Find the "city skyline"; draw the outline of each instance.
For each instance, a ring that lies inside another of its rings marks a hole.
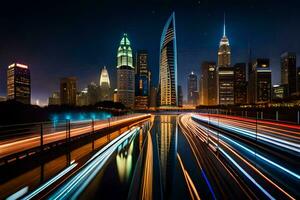
[[[60,10],[68,6],[63,4],[62,8],[58,9],[58,16],[65,16],[61,22],[57,22],[57,18],[51,19],[51,13],[44,13],[32,10],[32,16],[41,16],[45,24],[51,24],[49,30],[42,26],[38,33],[34,33],[33,24],[39,23],[41,19],[28,22],[32,17],[28,15],[24,15],[25,22],[20,27],[24,32],[16,33],[14,28],[10,28],[9,22],[22,23],[15,18],[6,16],[2,13],[1,18],[5,20],[4,29],[7,28],[7,33],[1,33],[0,37],[3,41],[0,48],[0,96],[6,95],[6,70],[8,65],[15,61],[28,65],[31,71],[32,79],[32,102],[38,99],[42,102],[46,101],[52,92],[59,90],[59,78],[66,76],[78,76],[78,88],[82,89],[92,81],[97,82],[99,69],[106,64],[108,71],[112,76],[112,88],[115,88],[116,82],[115,59],[112,55],[117,47],[118,39],[125,29],[131,37],[133,49],[147,49],[149,53],[149,67],[152,72],[152,84],[157,84],[158,80],[159,58],[158,60],[159,37],[166,19],[172,11],[176,11],[178,39],[178,71],[185,74],[178,79],[178,84],[183,86],[183,93],[186,98],[186,77],[192,70],[199,76],[200,65],[202,61],[207,60],[217,61],[215,53],[218,47],[218,41],[222,35],[223,30],[223,15],[226,11],[226,31],[232,50],[232,65],[238,62],[247,62],[249,46],[253,52],[253,58],[260,57],[270,58],[270,66],[272,70],[272,84],[280,84],[280,56],[284,51],[296,52],[298,59],[300,50],[298,44],[300,39],[296,36],[299,31],[296,25],[300,15],[295,13],[284,16],[287,11],[279,12],[285,5],[278,6],[267,1],[259,2],[258,1],[242,3],[233,6],[233,2],[220,3],[201,1],[189,1],[185,3],[168,3],[160,8],[158,3],[151,5],[146,3],[141,5],[141,10],[146,11],[139,19],[133,18],[134,13],[124,17],[127,19],[118,27],[110,27],[98,18],[105,13],[93,12],[97,16],[93,22],[84,19],[90,19],[91,15],[85,13],[85,8],[82,12],[82,19],[73,19],[73,15],[66,17],[68,13],[73,13],[79,5],[73,5],[64,13]],[[99,30],[92,34],[89,30],[85,32],[80,29],[89,28],[93,30],[92,26],[102,23],[108,33],[99,34]],[[70,27],[60,28],[61,34],[54,31],[65,21],[72,22]],[[97,4],[96,9],[112,8],[111,3],[104,3],[102,8]],[[109,15],[111,24],[116,24],[120,19]],[[73,45],[69,44],[81,35],[85,36]],[[72,30],[77,30],[74,37],[66,38]],[[274,17],[280,19],[276,26],[271,23]],[[57,11],[56,7],[51,4],[48,11]],[[264,30],[262,24],[270,24],[269,30]],[[285,37],[284,43],[275,39],[278,37]],[[82,47],[83,51],[70,49],[74,47]],[[192,8],[188,15],[183,11],[188,8]],[[21,9],[22,4],[15,6],[17,11]],[[253,8],[257,11],[255,15],[250,13]],[[130,1],[129,6],[138,6]],[[288,32],[292,27],[295,32]],[[85,4],[89,9],[92,5]],[[65,42],[59,43],[64,38]],[[40,4],[34,7],[39,8]],[[18,15],[25,14],[21,12]]]

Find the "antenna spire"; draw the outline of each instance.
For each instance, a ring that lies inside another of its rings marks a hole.
[[[224,23],[223,32],[223,36],[226,36],[226,16],[224,11]]]

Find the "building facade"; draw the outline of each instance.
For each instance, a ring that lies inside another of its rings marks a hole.
[[[77,86],[77,78],[75,77],[65,77],[60,80],[60,101],[61,105],[70,105],[75,106],[76,104]]]
[[[119,46],[117,54],[117,101],[120,102],[126,106],[124,107],[132,108],[134,107],[135,85],[135,70],[133,64],[133,55],[130,42],[126,33],[124,33]]]
[[[94,105],[98,102],[101,101],[100,88],[100,86],[93,82],[92,82],[88,85],[87,89],[88,103],[88,105]]]
[[[159,85],[159,95],[160,103],[159,101],[161,107],[174,107],[178,106],[178,96],[177,73],[177,53],[176,34],[175,17],[175,13],[172,13],[164,27],[161,38],[160,47],[160,56]]]
[[[198,79],[197,75],[193,72],[191,72],[188,76],[187,84],[188,92],[187,98],[189,106],[190,105],[196,106],[198,103],[199,96],[198,95]]]
[[[239,105],[242,104],[247,104],[247,91],[246,72],[246,63],[238,63],[234,65],[234,103]]]
[[[58,92],[53,92],[51,96],[49,97],[48,101],[48,105],[60,105],[60,93]]]
[[[270,103],[271,99],[271,72],[269,63],[270,63],[269,59],[259,58],[261,59],[256,59],[256,60],[253,64],[250,76],[249,85],[249,95],[248,93],[250,104],[259,104]]]
[[[215,62],[203,62],[201,68],[200,88],[200,104],[203,105],[217,105],[218,103],[218,76],[217,67]]]
[[[286,52],[281,55],[281,85],[287,85],[288,92],[287,90],[287,92],[288,96],[295,95],[297,91],[296,78],[296,53],[290,52]]]
[[[139,50],[137,54],[136,61],[136,65],[135,84],[135,108],[138,109],[147,109],[149,106],[150,85],[151,74],[148,67],[148,54],[146,50]]]
[[[222,37],[219,45],[218,54],[218,104],[221,105],[233,105],[234,103],[234,70],[231,66],[231,51],[228,38],[227,38],[226,34],[225,19],[224,20],[224,24],[223,37]]]
[[[109,74],[105,66],[104,67],[101,71],[99,83],[100,89],[100,100],[103,101],[111,101],[112,99],[112,95],[110,81]]]
[[[12,63],[14,64],[9,65],[7,72],[7,99],[9,100],[13,100],[26,104],[30,104],[31,102],[31,83],[30,70],[29,70],[27,65],[16,63]]]

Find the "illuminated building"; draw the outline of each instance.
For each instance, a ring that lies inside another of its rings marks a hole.
[[[200,100],[201,100],[200,104],[203,105],[217,105],[218,103],[218,91],[217,76],[217,67],[215,62],[203,62],[201,68],[200,88]]]
[[[3,96],[0,96],[0,102],[3,102],[7,100],[7,97]]]
[[[233,105],[234,103],[234,70],[231,66],[230,68],[231,62],[231,52],[229,44],[229,41],[226,35],[225,16],[224,19],[224,24],[223,37],[222,37],[219,45],[218,56],[218,101],[219,105]]]
[[[234,103],[234,68],[232,67],[219,67],[218,70],[218,84],[219,88],[218,89],[219,105],[233,105]]]
[[[100,100],[103,101],[111,101],[112,99],[111,91],[110,80],[108,72],[105,66],[104,67],[101,71],[99,83],[100,87]]]
[[[237,104],[246,104],[247,102],[247,91],[246,72],[246,63],[238,63],[234,65],[234,103]]]
[[[77,93],[76,100],[76,105],[79,106],[85,106],[89,105],[88,92],[88,88],[84,88],[83,90]]]
[[[299,97],[300,95],[300,67],[297,67],[297,93]]]
[[[256,104],[269,103],[271,99],[271,72],[269,64],[269,59],[256,59],[256,60],[253,64],[250,76],[249,85],[248,83],[249,91],[249,95],[248,93],[250,103],[252,104]]]
[[[272,99],[282,99],[286,97],[287,95],[287,88],[286,86],[288,85],[273,85],[272,90]]]
[[[183,105],[183,95],[182,88],[179,84],[178,86],[178,90],[177,88],[178,94],[178,107],[182,107]]]
[[[229,45],[229,41],[226,35],[226,29],[225,20],[225,16],[224,18],[223,36],[224,37],[222,37],[219,45],[218,56],[218,67],[230,67],[231,63],[231,50]]]
[[[70,105],[75,106],[76,104],[77,85],[76,83],[77,81],[76,77],[65,77],[60,80],[60,99],[61,105]]]
[[[113,94],[113,102],[118,102],[118,94],[117,89],[114,89]]]
[[[29,70],[27,65],[25,65],[17,63],[12,63],[14,64],[9,65],[7,72],[7,99],[9,100],[13,100],[26,104],[30,104],[31,102],[31,85],[30,70]]]
[[[53,92],[51,96],[49,97],[48,101],[48,105],[60,105],[60,96],[59,92]]]
[[[188,94],[187,99],[188,97],[188,104],[190,105],[194,105],[195,107],[198,103],[198,97],[199,99],[198,92],[198,80],[197,75],[193,72],[191,72],[188,77],[188,83],[187,81],[188,90]]]
[[[135,108],[138,109],[147,109],[149,105],[150,84],[150,76],[151,76],[150,72],[148,68],[148,55],[147,51],[143,50],[140,51],[139,50],[137,54],[136,65],[135,86]]]
[[[281,55],[281,84],[289,86],[288,87],[288,96],[295,95],[297,91],[296,80],[296,53],[290,52],[286,52]]]
[[[160,47],[160,59],[159,82],[159,90],[160,106],[165,107],[169,107],[178,106],[177,75],[177,55],[176,36],[175,17],[175,13],[173,12],[164,27],[161,38]]]
[[[135,76],[135,72],[133,64],[133,59],[132,50],[130,44],[130,42],[126,33],[124,33],[119,46],[117,54],[117,94],[118,102],[120,102],[125,105],[125,106],[130,108],[134,107],[134,100],[135,92],[134,94]]]
[[[96,83],[92,82],[88,85],[87,89],[88,103],[89,105],[93,105],[100,101],[100,85],[99,87]]]

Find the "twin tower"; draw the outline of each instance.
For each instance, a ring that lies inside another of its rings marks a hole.
[[[159,60],[160,64],[159,73],[159,78],[158,93],[157,104],[161,107],[178,107],[178,95],[177,72],[177,51],[176,36],[175,15],[174,11],[167,21],[164,27],[161,38],[160,45],[160,55]],[[133,55],[131,46],[127,34],[124,34],[122,38],[118,49],[117,56],[117,100],[122,103],[127,107],[132,108],[134,107],[135,89],[135,68],[133,64]]]

